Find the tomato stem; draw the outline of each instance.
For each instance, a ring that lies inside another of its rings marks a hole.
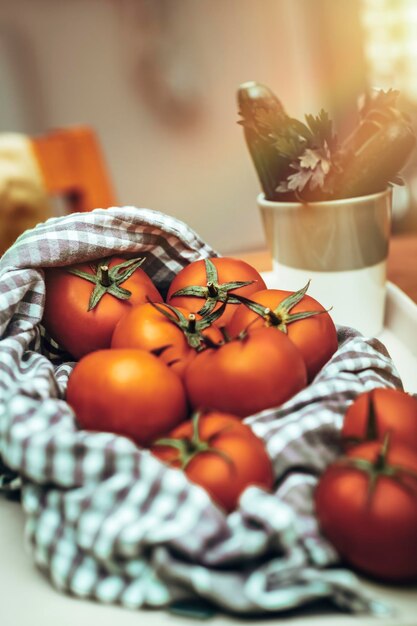
[[[99,268],[99,281],[102,286],[106,287],[110,286],[111,282],[111,280],[109,274],[109,266],[107,265],[100,265]]]
[[[264,318],[267,326],[277,326],[281,325],[283,321],[281,316],[279,315],[274,311],[268,307],[264,309]]]
[[[207,292],[209,297],[214,298],[218,295],[218,291],[216,287],[213,282],[209,281],[208,283],[207,281]]]
[[[387,466],[387,457],[390,435],[389,437],[389,433],[386,433],[381,447],[376,458],[374,463],[374,467],[375,471],[380,472],[384,471]]]
[[[188,316],[188,323],[187,328],[188,332],[193,333],[197,332],[196,331],[196,316],[194,313],[190,313]]]
[[[378,439],[378,429],[376,412],[375,401],[375,390],[373,390],[369,393],[368,404],[368,410],[366,430],[365,441],[370,441]]]

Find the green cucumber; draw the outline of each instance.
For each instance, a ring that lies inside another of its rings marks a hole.
[[[259,131],[256,115],[260,111],[273,115],[279,124],[280,118],[284,120],[289,118],[284,111],[282,104],[269,88],[253,81],[240,84],[237,95],[239,112],[243,119],[239,122],[244,128],[245,139],[257,173],[262,189],[267,200],[273,200],[277,198],[276,187],[285,178],[288,172],[289,160],[279,154],[267,136]]]
[[[357,146],[353,151],[347,151],[334,195],[335,199],[361,196],[382,191],[404,166],[415,144],[415,137],[413,131],[405,120],[398,119],[389,121],[383,125],[367,138],[363,144]]]

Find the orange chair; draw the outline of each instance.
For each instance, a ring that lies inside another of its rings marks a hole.
[[[107,208],[117,204],[113,189],[98,141],[93,130],[87,127],[75,127],[51,131],[41,136],[33,137],[17,133],[0,133],[0,256],[10,247],[21,233],[54,215],[77,211],[88,211],[98,208]]]
[[[88,211],[98,208],[107,208],[117,204],[115,195],[98,141],[93,130],[87,127],[74,127],[54,130],[44,135],[31,138],[31,145],[40,169],[47,192],[53,196],[62,196],[66,199],[69,211]]]

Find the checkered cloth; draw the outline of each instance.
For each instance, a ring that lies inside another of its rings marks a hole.
[[[338,555],[319,533],[313,506],[313,491],[321,472],[339,453],[339,433],[345,409],[359,393],[380,386],[401,388],[401,381],[383,345],[374,338],[364,338],[349,328],[339,328],[339,349],[312,384],[278,409],[263,411],[244,420],[264,442],[274,466],[276,481],[273,494],[251,486],[242,494],[238,509],[226,516],[200,487],[191,483],[180,470],[170,468],[123,436],[79,430],[72,410],[65,401],[66,383],[75,363],[64,361],[60,348],[47,336],[41,324],[45,290],[43,268],[102,258],[115,253],[134,253],[147,257],[143,267],[163,293],[178,270],[196,259],[217,255],[188,226],[166,215],[146,209],[123,207],[51,219],[22,235],[0,261],[0,453],[5,465],[18,474],[22,482],[22,504],[26,517],[26,539],[35,563],[45,571],[56,588],[72,594],[129,607],[165,607],[181,599],[201,598],[220,608],[242,614],[282,611],[324,598],[345,611],[380,613],[385,607],[364,595],[354,575],[337,567]]]

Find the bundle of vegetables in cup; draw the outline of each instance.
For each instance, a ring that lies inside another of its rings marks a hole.
[[[46,295],[43,322],[46,332],[77,361],[68,381],[66,399],[73,410],[79,427],[86,430],[112,432],[129,438],[140,447],[148,448],[164,462],[185,472],[190,480],[201,485],[227,513],[236,508],[240,494],[249,484],[272,490],[274,481],[272,465],[264,444],[242,420],[259,411],[280,406],[306,387],[337,350],[337,333],[327,310],[307,294],[308,284],[296,292],[268,290],[261,276],[254,267],[238,259],[219,257],[197,260],[185,266],[171,281],[165,303],[157,287],[146,273],[146,258],[127,259],[116,256],[70,267],[45,268]]]
[[[397,174],[404,166],[415,145],[415,134],[407,115],[400,111],[397,105],[399,92],[395,90],[383,91],[376,90],[365,94],[359,107],[358,123],[349,135],[341,140],[337,136],[328,113],[322,109],[317,116],[307,114],[303,122],[288,115],[281,102],[267,86],[251,81],[240,85],[238,92],[238,106],[247,145],[258,175],[266,200],[288,202],[314,202],[363,196],[382,191],[391,183],[402,183]]]

